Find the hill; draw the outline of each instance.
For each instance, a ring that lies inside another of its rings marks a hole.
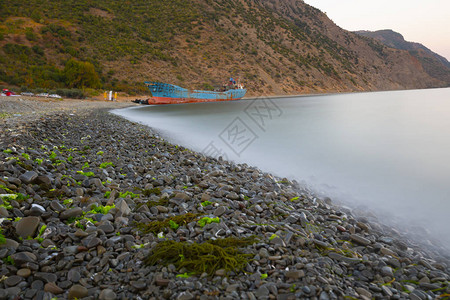
[[[447,59],[432,51],[420,43],[406,41],[401,34],[391,30],[380,30],[378,31],[356,31],[357,34],[375,39],[389,47],[408,51],[409,53],[420,61],[424,69],[431,77],[442,80],[450,81],[450,63]]]
[[[17,86],[52,88],[104,88],[136,93],[145,91],[142,81],[149,80],[169,82],[191,88],[208,88],[220,84],[229,76],[239,77],[246,85],[250,95],[378,90],[438,87],[448,86],[450,82],[446,77],[430,76],[419,59],[407,51],[388,47],[374,40],[339,28],[323,13],[299,0],[192,0],[151,1],[75,0],[48,1],[38,0],[21,1],[5,0],[0,3],[1,14],[0,19],[0,82]]]

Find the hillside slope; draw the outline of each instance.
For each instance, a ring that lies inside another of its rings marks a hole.
[[[76,0],[47,1],[39,0],[19,1],[5,0],[0,3],[0,10],[4,12],[0,17],[0,82],[20,86],[52,88],[69,86],[67,63],[69,59],[88,62],[99,75],[102,87],[131,92],[141,92],[145,90],[142,81],[153,80],[168,82],[191,88],[208,88],[220,84],[229,76],[239,77],[245,84],[251,95],[401,89],[449,86],[450,82],[447,78],[433,77],[428,74],[419,60],[407,51],[387,47],[373,40],[344,30],[335,25],[325,14],[299,0],[192,0],[150,1]]]
[[[417,58],[421,63],[424,69],[431,77],[449,82],[450,80],[450,62],[445,58],[432,51],[420,43],[406,41],[401,34],[391,30],[381,30],[377,31],[360,31],[354,32],[360,35],[376,39],[383,44],[389,47],[408,51],[413,56]]]

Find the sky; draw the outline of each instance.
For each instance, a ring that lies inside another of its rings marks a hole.
[[[368,30],[372,31],[386,29],[391,29],[402,34],[407,41],[416,42],[420,43],[450,61],[450,0],[337,0],[303,0],[308,4],[321,10],[341,28],[352,31],[361,30]]]

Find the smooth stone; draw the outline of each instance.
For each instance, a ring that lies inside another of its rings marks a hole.
[[[98,225],[98,229],[101,229],[102,230],[107,234],[114,232],[115,230],[114,226],[113,226],[110,224],[104,224],[99,226]]]
[[[281,256],[269,256],[268,259],[272,261],[280,260],[281,258]]]
[[[8,293],[5,289],[1,288],[0,289],[0,299],[7,299],[8,295]]]
[[[9,250],[10,249],[4,248],[0,248],[0,259],[2,259],[8,256]]]
[[[56,274],[52,273],[44,272],[38,272],[34,274],[34,276],[35,278],[47,283],[52,282],[56,282],[58,278]]]
[[[42,214],[46,212],[45,208],[42,206],[38,204],[34,203],[32,203],[31,211],[38,212]]]
[[[16,286],[15,287],[11,287],[6,289],[7,293],[11,298],[9,299],[16,299],[13,297],[15,297],[21,293],[21,288]]]
[[[73,299],[77,298],[78,299],[83,298],[88,296],[88,289],[82,285],[76,284],[77,285],[73,285],[69,290],[68,295],[68,299]]]
[[[1,206],[3,207],[0,207],[0,215],[1,217],[5,217],[6,218],[10,216],[8,211],[5,207]]]
[[[269,291],[269,290],[266,285],[263,285],[261,286],[256,290],[255,295],[257,298],[261,298],[268,297],[270,292]]]
[[[99,300],[113,300],[117,299],[117,296],[115,292],[111,289],[105,289],[103,290],[102,290],[99,296]]]
[[[55,295],[61,294],[65,291],[59,287],[54,283],[52,282],[48,282],[50,283],[45,284],[44,289],[44,291],[49,292]]]
[[[19,178],[23,183],[28,184],[34,181],[38,176],[38,174],[34,171],[28,171],[23,174],[19,176]]]
[[[213,214],[218,217],[219,217],[225,213],[227,209],[225,208],[227,207],[221,206],[220,206],[216,208]]]
[[[16,232],[21,238],[25,239],[29,237],[34,237],[36,231],[38,227],[40,222],[40,218],[35,216],[30,216],[20,219],[16,224]]]
[[[92,248],[97,247],[97,246],[102,244],[102,242],[99,238],[95,237],[93,238],[89,241],[89,242],[86,247],[89,249]]]
[[[15,286],[24,279],[23,277],[15,275],[11,276],[7,277],[4,282],[6,286],[11,287]]]
[[[255,205],[254,210],[258,213],[264,212],[263,211],[263,210],[261,206],[259,205]]]
[[[320,293],[319,300],[328,300],[330,299],[328,293],[324,291],[323,291]]]
[[[27,289],[25,293],[25,298],[28,299],[32,299],[36,294],[38,290],[31,288],[32,289]],[[2,298],[0,297],[0,299],[4,299]]]
[[[10,183],[17,185],[17,186],[21,184],[22,183],[18,178],[14,177],[8,177],[7,180]]]
[[[303,270],[290,270],[286,272],[285,276],[288,278],[293,279],[297,279],[302,278],[306,275],[305,274]]]
[[[383,266],[385,267],[382,267],[381,272],[382,276],[385,276],[394,277],[393,271],[391,267],[387,266]]]
[[[69,209],[60,213],[60,219],[65,220],[73,217],[77,217],[82,215],[83,214],[83,210],[79,207],[75,207],[70,209]]]
[[[235,192],[230,192],[231,193],[227,194],[226,198],[227,196],[228,199],[235,200],[239,199],[239,195]]]
[[[355,289],[357,293],[370,299],[372,299],[372,294],[367,290],[361,287],[356,287]]]
[[[126,199],[120,198],[119,198],[116,203],[115,205],[117,210],[121,213],[122,216],[126,216],[130,214],[131,212],[131,210],[125,200]]]
[[[340,254],[334,252],[330,252],[329,254],[328,252],[328,256],[333,259],[336,260],[344,262],[350,264],[350,265],[360,263],[361,261],[360,259],[356,258],[352,258],[344,256]]]
[[[384,247],[380,249],[380,252],[384,255],[395,257],[398,255],[393,251],[387,248]]]
[[[67,279],[72,282],[77,283],[78,283],[81,278],[81,276],[79,272],[73,269],[69,271],[67,275]]]
[[[75,233],[73,234],[77,237],[82,238],[89,236],[87,235],[90,235],[81,229],[77,229]]]
[[[183,292],[182,292],[178,295],[176,299],[179,300],[190,300],[194,299],[194,297],[189,291],[185,291]]]
[[[156,285],[159,286],[168,286],[171,280],[169,279],[168,279],[157,277],[156,280]]]
[[[216,271],[215,274],[217,276],[225,276],[226,274],[226,270],[224,269],[220,269]]]
[[[157,205],[156,208],[157,209],[159,213],[165,213],[169,212],[169,209],[167,207],[159,205]]]
[[[31,285],[32,289],[41,290],[44,288],[44,283],[40,280],[34,280]]]
[[[36,178],[36,184],[44,184],[48,186],[52,185],[51,184],[51,178],[45,175],[41,175]]]
[[[34,263],[38,260],[37,259],[36,255],[30,252],[19,252],[12,255],[11,256],[17,266],[21,266],[23,264],[28,262],[30,263]]]
[[[209,194],[203,193],[201,197],[201,202],[209,201],[211,198],[211,196]]]
[[[190,200],[190,196],[189,196],[185,193],[177,193],[174,198],[182,199],[182,200],[186,201]]]
[[[0,244],[0,248],[10,248],[17,249],[19,247],[19,243],[13,240],[6,238],[4,243],[2,244]]]
[[[393,295],[393,293],[389,287],[382,285],[381,288],[384,293],[385,294],[389,297],[392,297]]]
[[[428,283],[419,283],[419,287],[425,290],[436,290],[440,288],[442,287],[436,284]]]
[[[277,236],[277,237],[274,238],[270,240],[270,244],[274,245],[278,245],[284,247],[286,247],[286,245],[283,239],[282,238]]]
[[[366,246],[372,243],[371,242],[371,241],[359,235],[355,234],[351,234],[349,238],[359,244]]]
[[[24,278],[28,278],[31,274],[31,270],[27,268],[21,268],[23,269],[19,269],[16,274],[19,276],[23,277]]]
[[[133,288],[139,291],[142,290],[143,290],[147,287],[147,283],[143,281],[131,281],[130,283]]]
[[[57,200],[52,200],[51,204],[50,202],[50,207],[53,211],[58,212],[60,212],[64,210],[66,208]]]

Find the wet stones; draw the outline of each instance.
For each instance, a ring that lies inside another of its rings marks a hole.
[[[35,171],[28,171],[21,175],[20,176],[19,178],[23,183],[28,184],[32,182],[36,179],[37,179],[38,175]]]
[[[69,289],[68,295],[68,299],[79,299],[88,296],[88,289],[82,285],[76,284]]]
[[[350,239],[359,244],[366,246],[372,243],[371,242],[371,241],[357,234],[352,234],[351,236],[350,234]]]
[[[68,220],[66,219],[77,217],[82,215],[83,214],[83,210],[79,207],[73,207],[75,208],[71,208],[62,212],[59,217],[63,220]]]
[[[19,266],[19,267],[26,264],[27,263],[34,263],[37,261],[37,257],[34,253],[23,251],[25,252],[19,252],[11,255],[11,257],[17,266]]]
[[[211,298],[230,299],[339,299],[343,298],[374,299],[420,299],[435,298],[448,292],[449,264],[443,255],[417,247],[390,227],[371,221],[373,217],[362,217],[350,208],[338,206],[294,182],[278,178],[246,165],[216,160],[172,145],[140,126],[97,111],[69,117],[63,113],[30,126],[40,127],[35,140],[11,140],[9,148],[20,149],[34,148],[32,157],[48,157],[49,148],[57,154],[57,158],[67,162],[58,165],[49,159],[39,164],[31,160],[27,162],[38,176],[27,174],[14,163],[4,162],[8,155],[0,151],[0,179],[9,178],[0,184],[11,190],[32,197],[21,201],[11,201],[11,207],[0,206],[0,214],[10,219],[2,223],[5,244],[0,244],[1,271],[6,277],[0,283],[0,298],[16,296],[27,299],[75,298],[110,299],[203,299]],[[168,240],[196,243],[230,237],[244,238],[256,235],[256,242],[241,249],[250,259],[242,272],[230,272],[221,268],[213,274],[193,274],[186,268],[178,268],[175,263],[147,266],[144,261],[157,244]],[[136,223],[164,222],[168,217],[182,216],[188,213],[200,214],[216,221],[201,227],[196,220],[166,227],[155,233],[144,233],[136,227]],[[93,211],[94,207],[113,206],[109,211]],[[108,162],[114,164],[100,169],[100,164]]]
[[[33,216],[28,216],[30,217],[25,217],[20,220],[16,223],[16,232],[20,237],[25,238],[30,237],[34,237],[36,231],[40,222],[40,218]]]

